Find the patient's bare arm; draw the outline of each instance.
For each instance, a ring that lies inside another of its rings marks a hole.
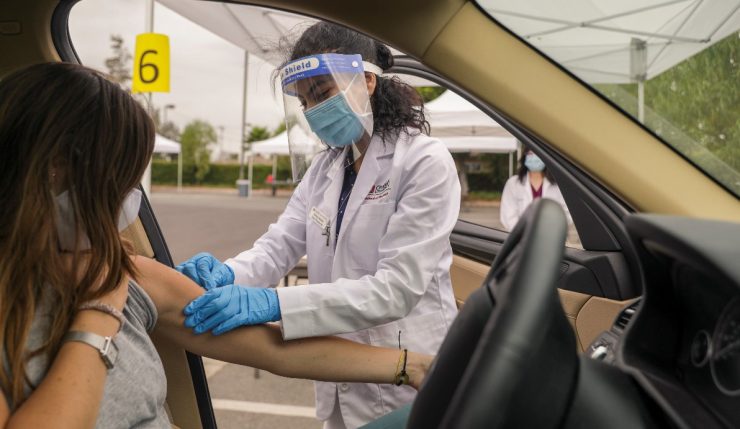
[[[341,382],[393,383],[400,350],[374,347],[353,342],[334,337],[324,337],[287,341],[283,340],[278,326],[270,325],[243,327],[219,336],[208,333],[197,335],[183,326],[184,318],[182,310],[191,300],[202,294],[203,290],[188,278],[171,269],[148,258],[136,257],[135,262],[140,272],[139,282],[155,303],[159,314],[156,330],[157,334],[168,337],[182,347],[197,354],[225,361],[263,369],[282,376]],[[407,368],[412,386],[418,388],[431,362],[431,357],[409,352]]]

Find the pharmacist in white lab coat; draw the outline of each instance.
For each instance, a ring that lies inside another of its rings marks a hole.
[[[569,211],[558,186],[549,174],[543,161],[530,150],[525,150],[521,158],[518,173],[507,180],[501,197],[500,214],[500,221],[506,230],[511,231],[528,206],[537,198],[546,198],[551,199],[559,203],[567,215],[568,223],[572,223]]]
[[[177,268],[210,291],[186,306],[186,324],[198,333],[209,331],[220,334],[241,325],[280,321],[285,340],[335,334],[359,342],[435,354],[457,312],[449,275],[452,254],[449,237],[459,214],[460,188],[453,159],[441,141],[428,137],[421,102],[414,89],[382,74],[393,64],[389,48],[350,30],[327,23],[319,23],[309,28],[295,44],[289,60],[280,70],[289,130],[305,123],[328,148],[314,157],[308,168],[303,165],[313,154],[305,141],[290,141],[294,175],[305,172],[284,212],[252,248],[222,263],[208,254],[198,254]],[[410,387],[316,382],[317,416],[329,428],[357,427],[412,401],[416,392]],[[267,287],[278,283],[303,256],[307,254],[309,285],[275,289]],[[399,351],[399,368],[406,358]],[[404,384],[398,373],[398,384]]]

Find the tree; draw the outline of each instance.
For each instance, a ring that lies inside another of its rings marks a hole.
[[[740,128],[738,120],[740,114],[740,38],[736,32],[723,40],[652,79],[645,85],[645,97],[647,105],[694,140],[716,155],[736,171],[740,171]]]
[[[205,121],[199,120],[194,120],[187,124],[182,133],[180,141],[181,145],[181,154],[184,164],[193,166],[196,183],[200,183],[204,180],[210,169],[210,157],[211,153],[209,146],[217,142],[217,134],[215,129],[212,125]]]
[[[247,143],[265,140],[271,137],[272,135],[267,129],[266,127],[256,126],[251,128],[249,133],[247,137]]]
[[[173,122],[169,120],[162,122],[161,115],[161,109],[155,107],[153,112],[152,119],[155,125],[156,132],[161,135],[171,140],[176,141],[180,141],[180,131],[178,126]]]
[[[243,144],[243,151],[248,151],[251,147],[251,143],[268,139],[272,136],[266,127],[255,126],[250,129],[249,133],[245,136],[245,140]]]
[[[698,165],[740,193],[740,109],[740,39],[737,32],[660,74],[645,83],[645,124]],[[637,117],[636,84],[619,85],[594,85],[597,89],[631,115]]]
[[[179,128],[176,124],[171,121],[167,121],[157,127],[157,132],[161,135],[171,140],[176,141],[180,141],[180,132]]]
[[[435,99],[441,95],[446,89],[446,88],[438,86],[427,86],[425,87],[415,87],[416,90],[422,98],[423,102],[427,103]]]
[[[125,45],[122,36],[118,35],[110,35],[111,47],[113,53],[111,57],[105,59],[105,65],[108,69],[108,73],[111,80],[119,84],[123,87],[128,88],[128,84],[132,78],[130,66],[132,59],[132,55],[131,54]]]

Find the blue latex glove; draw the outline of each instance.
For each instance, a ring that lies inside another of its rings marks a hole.
[[[205,252],[197,254],[176,267],[176,270],[185,275],[207,290],[209,290],[234,283],[235,277],[232,269],[218,260],[212,254]]]
[[[199,334],[211,330],[214,335],[219,335],[240,326],[259,324],[280,320],[281,316],[277,293],[274,289],[243,286],[233,284],[212,289],[188,304],[183,311],[186,316],[184,325],[189,328],[194,328],[194,333]]]

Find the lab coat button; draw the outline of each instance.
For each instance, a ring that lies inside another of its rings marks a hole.
[[[340,391],[345,392],[349,391],[350,390],[350,386],[346,383],[342,383],[341,385],[340,383]]]

